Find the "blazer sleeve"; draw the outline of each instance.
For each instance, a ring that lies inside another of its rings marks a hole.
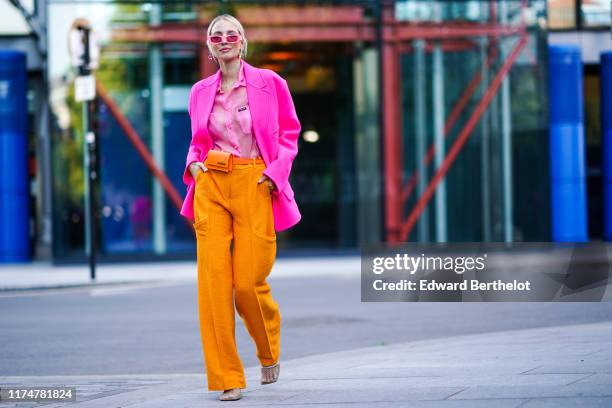
[[[294,105],[286,80],[278,75],[275,81],[278,105],[279,139],[278,155],[276,159],[270,162],[263,174],[267,176],[273,181],[277,188],[271,193],[278,194],[284,190],[287,185],[292,166],[293,161],[297,154],[298,150],[298,140],[301,128],[301,125],[297,116]]]
[[[197,121],[194,120],[192,113],[195,108],[195,93],[196,83],[191,89],[189,97],[188,111],[189,113],[191,124],[191,132],[192,134],[189,149],[187,154],[185,167],[182,179],[187,186],[193,182],[193,178],[189,169],[189,165],[194,162],[199,161],[201,153],[201,147],[195,142],[196,140],[195,135],[197,130],[196,125]]]

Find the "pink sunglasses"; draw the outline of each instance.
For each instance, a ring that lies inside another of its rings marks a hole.
[[[238,42],[240,38],[240,34],[230,34],[225,36],[219,35],[213,35],[208,37],[211,43],[216,44],[220,43],[222,42],[224,37],[225,37],[227,43],[233,43]]]

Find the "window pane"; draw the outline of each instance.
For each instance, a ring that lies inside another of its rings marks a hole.
[[[576,5],[575,0],[548,0],[548,14],[549,28],[554,29],[573,28],[576,26],[575,15],[576,17],[575,9]]]
[[[609,0],[583,0],[582,2],[581,11],[583,26],[588,27],[606,27],[610,26],[611,4]]]

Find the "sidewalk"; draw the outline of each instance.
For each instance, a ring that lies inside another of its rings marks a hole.
[[[0,264],[0,292],[46,289],[53,289],[88,286],[100,286],[162,282],[168,283],[186,281],[195,281],[197,277],[197,265],[195,261],[171,262],[104,264],[96,265],[96,281],[90,281],[88,265],[53,266],[49,263],[37,262],[26,264]],[[360,277],[360,256],[335,256],[329,257],[277,259],[271,274],[275,277],[299,277],[328,275]]]
[[[0,385],[60,385],[77,387],[77,402],[69,405],[80,408],[105,408],[120,407],[143,408],[247,406],[270,406],[287,405],[293,407],[348,406],[353,407],[464,407],[468,408],[491,407],[499,408],[512,407],[611,407],[612,400],[612,322],[489,333],[382,346],[314,356],[282,362],[279,383],[263,386],[259,385],[259,367],[247,369],[247,387],[241,400],[233,403],[217,401],[219,392],[207,392],[204,374],[130,376],[0,377]],[[67,406],[69,404],[49,404],[45,407]],[[21,403],[19,407],[40,405]]]

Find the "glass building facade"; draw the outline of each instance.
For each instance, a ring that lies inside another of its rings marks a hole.
[[[186,191],[181,179],[191,135],[187,104],[191,84],[217,70],[208,59],[204,43],[207,23],[218,13],[228,12],[243,22],[249,42],[248,63],[274,70],[288,81],[302,126],[298,155],[290,177],[303,218],[296,227],[278,234],[279,253],[295,250],[351,250],[366,242],[394,239],[460,135],[469,135],[407,239],[413,241],[546,241],[550,240],[546,76],[546,0],[534,1],[394,1],[329,1],[311,5],[269,2],[172,2],[140,3],[51,1],[48,5],[48,31],[50,44],[58,44],[49,58],[50,101],[52,110],[53,248],[56,260],[84,257],[84,193],[82,105],[74,100],[74,77],[64,45],[72,19],[88,15],[102,49],[96,77],[107,98],[98,98],[92,107],[92,126],[98,137],[96,200],[99,250],[105,258],[195,257],[195,240],[191,226],[181,215],[171,194],[163,188],[146,163],[149,156],[165,174],[182,200]],[[144,153],[135,147],[134,136],[147,147]],[[482,106],[488,92],[493,96]],[[491,89],[497,78],[500,86]],[[507,67],[507,75],[498,75]]]
[[[397,17],[403,21],[420,22],[440,22],[451,30],[467,27],[489,27],[492,20],[499,27],[511,27],[525,17],[527,42],[471,131],[459,153],[422,214],[415,229],[415,238],[422,241],[549,241],[548,134],[546,67],[547,40],[544,30],[544,3],[530,2],[528,7],[520,2],[479,2],[447,1],[436,3],[407,1],[396,4]],[[403,185],[414,186],[403,209],[407,217],[445,157],[465,130],[493,81],[520,40],[517,34],[496,37],[480,36],[444,41],[415,38],[401,55],[402,89],[402,132],[404,163]]]

